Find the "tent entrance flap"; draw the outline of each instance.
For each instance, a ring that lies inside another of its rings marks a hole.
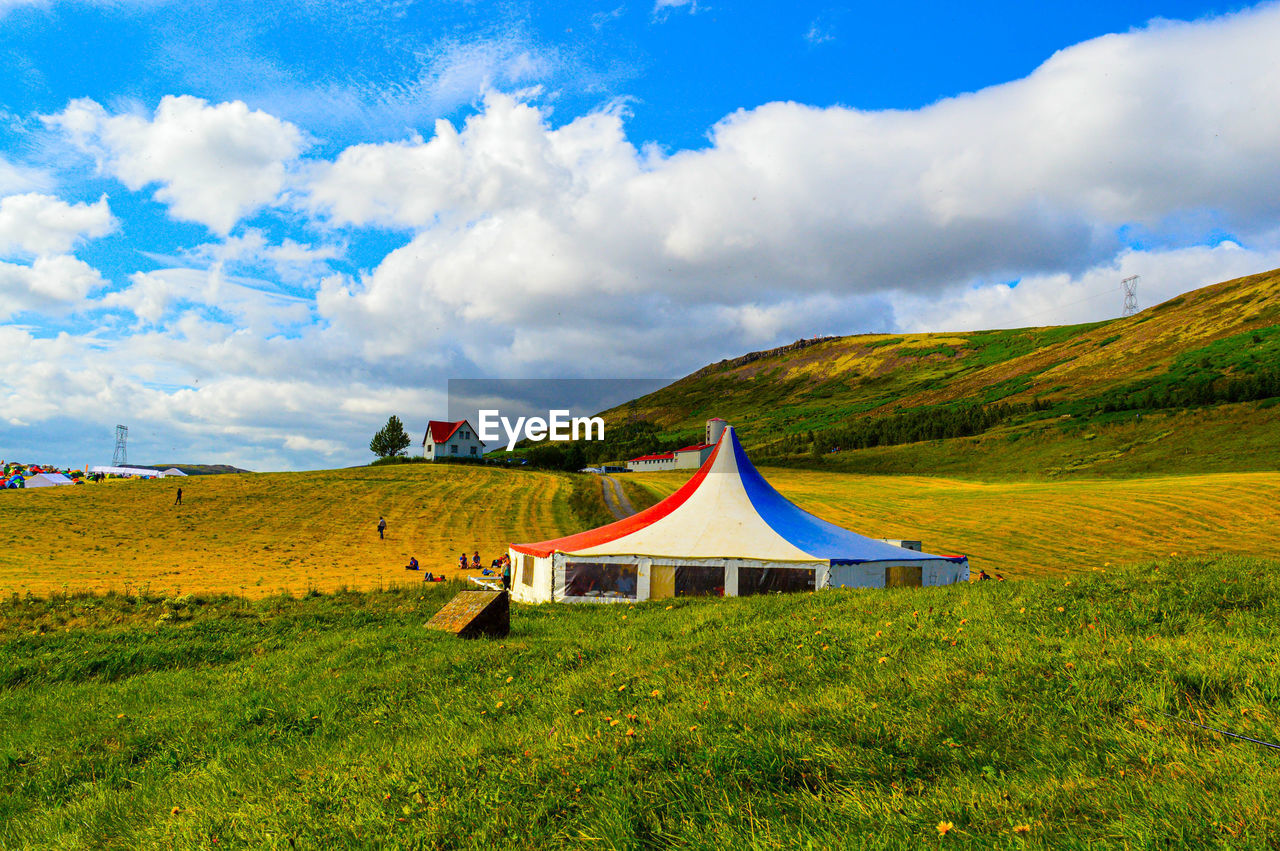
[[[898,565],[885,567],[885,587],[922,587],[922,567],[918,565]]]
[[[675,565],[663,564],[653,564],[650,571],[650,599],[658,600],[676,597],[675,588]]]

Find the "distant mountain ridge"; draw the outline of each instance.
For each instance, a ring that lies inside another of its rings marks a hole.
[[[133,465],[146,469],[167,470],[171,468],[175,468],[189,475],[207,475],[237,473],[247,473],[251,471],[228,465],[172,464],[153,464],[151,465]]]

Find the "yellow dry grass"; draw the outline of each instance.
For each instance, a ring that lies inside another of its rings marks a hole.
[[[413,554],[426,570],[453,575],[459,552],[479,549],[485,565],[511,542],[541,540],[576,530],[567,500],[571,485],[565,475],[461,466],[408,465],[335,471],[194,477],[183,480],[184,506],[172,505],[177,483],[133,481],[0,493],[0,594],[147,588],[154,592],[227,592],[253,596],[343,587],[366,589],[419,581],[402,567]],[[925,477],[886,477],[766,468],[765,475],[784,495],[821,517],[871,537],[921,539],[929,551],[968,553],[974,566],[1012,578],[1064,574],[1177,554],[1248,553],[1280,558],[1280,472],[1217,474],[1120,480],[989,483]],[[665,496],[676,489],[689,474],[647,473],[627,476]],[[388,519],[387,539],[380,542],[375,527],[380,513]]]
[[[514,540],[539,540],[572,531],[568,505],[569,481],[564,475],[463,466],[421,464],[318,472],[205,476],[159,482],[110,481],[95,485],[0,492],[0,594],[147,588],[155,592],[227,592],[253,596],[347,587],[365,589],[421,580],[403,568],[413,554],[424,569],[453,576],[459,553],[479,550],[486,565]],[[381,514],[388,522],[387,538],[380,541],[375,527]],[[177,486],[183,487],[183,506],[173,505]]]
[[[941,478],[872,476],[766,468],[762,473],[783,495],[820,517],[870,537],[923,540],[927,552],[969,554],[972,567],[1015,578],[1076,573],[1123,562],[1139,562],[1176,554],[1234,553],[1280,558],[1280,472],[1210,474],[1119,480],[986,483]],[[635,473],[628,478],[666,496],[688,478],[676,473]]]

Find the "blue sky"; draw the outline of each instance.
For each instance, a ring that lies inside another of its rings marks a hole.
[[[1280,266],[1280,6],[1191,4],[773,4],[670,2],[589,5],[455,2],[221,4],[0,0],[0,380],[0,456],[76,465],[110,456],[114,423],[130,424],[134,461],[230,463],[255,469],[317,468],[362,462],[370,434],[395,412],[415,434],[445,412],[447,378],[677,376],[721,358],[815,334],[962,329],[1082,321],[1116,314],[1121,276],[1140,274],[1145,305],[1200,285]]]

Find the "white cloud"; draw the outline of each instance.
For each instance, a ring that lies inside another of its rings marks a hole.
[[[46,190],[52,185],[53,181],[48,174],[38,169],[13,163],[0,156],[0,195]]]
[[[681,9],[687,9],[690,14],[695,14],[702,10],[704,7],[699,6],[697,0],[655,0],[652,12],[652,17],[657,20],[665,20],[672,10]]]
[[[264,335],[276,333],[281,329],[308,324],[312,318],[310,300],[276,291],[270,282],[227,276],[222,262],[215,262],[207,268],[167,268],[131,275],[129,287],[109,293],[92,303],[93,308],[125,308],[145,322],[157,324],[176,307],[210,308],[229,317],[242,332]]]
[[[431,140],[351,147],[315,174],[311,199],[337,223],[413,229],[413,238],[361,278],[329,277],[320,289],[318,311],[363,344],[369,359],[401,357],[421,348],[423,335],[444,334],[454,355],[483,369],[573,370],[634,365],[642,348],[657,363],[683,362],[719,347],[737,348],[796,327],[810,306],[828,305],[809,323],[814,334],[847,317],[846,331],[884,325],[886,304],[987,282],[1082,275],[1089,269],[1110,267],[1123,249],[1119,229],[1135,226],[1158,242],[1202,239],[1207,223],[1252,237],[1280,223],[1280,112],[1256,106],[1280,101],[1280,78],[1272,45],[1280,42],[1280,5],[1191,25],[1162,23],[1122,36],[1108,36],[1059,52],[1027,78],[913,111],[872,112],[778,102],[732,114],[715,127],[710,148],[664,156],[629,144],[618,111],[589,115],[552,129],[543,112],[496,93],[460,130],[440,121]],[[1011,299],[1030,304],[1031,286]]]
[[[334,440],[311,438],[300,435],[288,435],[284,441],[284,447],[289,450],[307,452],[317,452],[329,456],[333,456],[349,450],[347,446]]]
[[[0,318],[7,318],[24,311],[38,311],[63,313],[81,306],[88,294],[104,284],[99,272],[82,261],[70,256],[41,256],[28,265],[0,262]]]
[[[1195,288],[1280,267],[1280,243],[1264,250],[1251,250],[1229,241],[1211,247],[1202,245],[1168,250],[1126,250],[1107,262],[1075,274],[1063,273],[1045,274],[1025,278],[1015,285],[989,284],[958,289],[939,296],[909,296],[896,300],[897,326],[904,331],[977,330],[995,327],[1020,327],[1087,322],[1120,315],[1123,296],[1119,281],[1128,276],[1139,275],[1139,309],[1150,307]]]
[[[199,98],[186,95],[163,97],[152,119],[130,114],[110,116],[98,103],[87,99],[73,100],[63,112],[47,120],[63,129],[74,143],[97,157],[101,165],[134,191],[157,183],[156,198],[169,205],[175,218],[204,224],[217,233],[226,234],[241,218],[274,201],[284,187],[287,165],[297,157],[303,146],[302,133],[293,125],[237,101],[212,105]]]
[[[53,196],[29,193],[0,198],[0,256],[9,256],[16,253],[27,255],[46,255],[67,253],[80,239],[101,237],[114,230],[116,223],[111,213],[105,195],[93,204],[81,203],[69,204]]]
[[[830,32],[829,28],[825,26],[819,21],[815,20],[806,32],[804,36],[805,40],[811,44],[816,45],[828,42],[834,40],[834,35]]]

